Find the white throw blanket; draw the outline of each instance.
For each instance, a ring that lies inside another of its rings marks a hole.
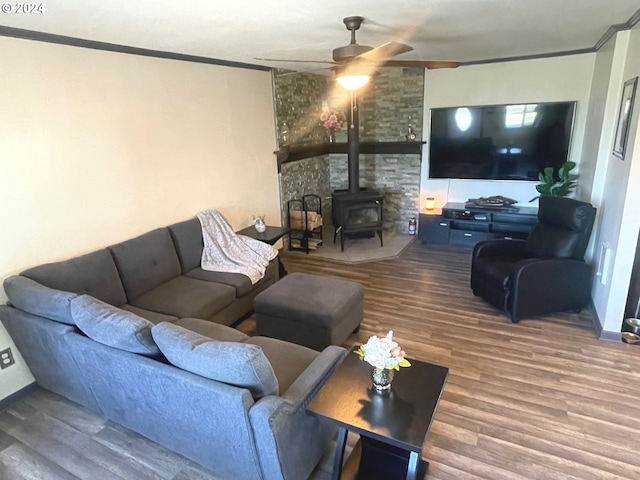
[[[204,246],[201,263],[201,267],[205,270],[222,272],[239,273],[248,276],[253,284],[257,282],[264,276],[266,268],[271,260],[277,257],[278,252],[273,246],[246,236],[236,234],[223,216],[216,210],[207,210],[196,214],[202,226]]]

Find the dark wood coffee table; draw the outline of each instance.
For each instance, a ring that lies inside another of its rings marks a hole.
[[[378,393],[373,390],[371,377],[372,367],[351,352],[325,384],[307,407],[308,413],[339,426],[339,431],[333,469],[332,479],[387,480],[416,480],[424,477],[428,463],[421,460],[422,447],[431,424],[448,374],[448,368],[411,359],[412,366],[395,372],[391,392]],[[360,434],[360,439],[346,463],[342,467],[348,430]]]

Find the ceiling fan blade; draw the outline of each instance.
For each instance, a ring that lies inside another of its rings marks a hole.
[[[387,67],[420,67],[430,69],[453,68],[457,68],[462,64],[461,62],[445,61],[432,61],[398,60],[389,60],[385,62],[384,61],[382,66]]]
[[[336,62],[330,61],[326,61],[304,60],[284,59],[262,58],[255,57],[252,59],[260,61],[279,62],[303,63],[314,63],[319,64],[317,63],[330,64],[336,64]]]
[[[372,49],[358,56],[358,60],[362,59],[363,60],[373,62],[383,62],[387,59],[394,56],[411,51],[414,49],[407,45],[395,41],[391,41],[380,46]]]
[[[282,77],[294,75],[299,74],[303,74],[322,71],[325,70],[331,70],[335,67],[322,67],[318,68],[308,69],[303,70],[293,71],[288,71],[280,73],[276,73],[276,77]]]

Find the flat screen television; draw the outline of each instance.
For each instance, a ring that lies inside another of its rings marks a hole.
[[[431,109],[431,129],[429,147],[429,178],[452,179],[475,179],[537,181],[539,172],[550,166],[556,170],[568,159],[576,102],[546,103],[457,107]]]

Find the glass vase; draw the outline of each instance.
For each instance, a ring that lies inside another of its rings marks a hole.
[[[395,369],[383,369],[379,371],[375,366],[373,369],[372,376],[373,386],[376,391],[381,392],[388,391],[391,387],[392,382]]]
[[[335,143],[335,129],[333,128],[329,128],[328,131],[328,142],[331,143]]]
[[[256,218],[254,221],[254,225],[257,232],[260,233],[264,233],[266,229],[266,226],[262,218]]]

